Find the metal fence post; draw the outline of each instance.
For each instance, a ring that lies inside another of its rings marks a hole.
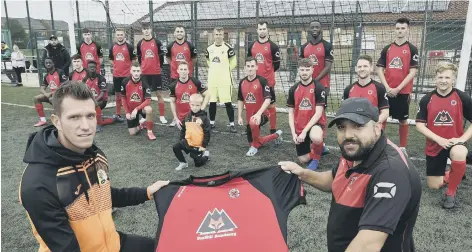
[[[429,1],[428,0],[428,4],[426,7],[426,13],[424,27],[425,31],[424,38],[422,45],[423,46],[424,56],[422,60],[421,58],[420,68],[424,68],[423,69],[420,79],[421,77],[421,86],[424,87],[425,80],[425,76],[427,72],[426,66],[427,64],[427,58],[426,53],[428,49],[428,42],[427,38],[428,28],[428,23],[431,16],[432,15],[433,7],[434,2],[429,3]]]
[[[4,7],[6,18],[6,25],[8,30],[10,30],[9,17],[8,18],[7,4],[6,2],[8,1],[4,0]]]
[[[260,22],[259,21],[259,15],[260,5],[260,1],[258,0],[256,2],[256,23]]]
[[[34,44],[35,42],[33,38],[33,32],[31,26],[31,22],[29,10],[29,5],[28,0],[25,1],[26,3],[27,17],[28,21],[29,37],[31,45],[31,51],[33,56],[34,54],[34,49],[35,45]],[[38,68],[39,66],[39,58],[38,60]]]
[[[194,1],[196,2],[193,2],[194,6],[193,8],[194,26],[194,40],[193,42],[195,47],[198,48],[197,30],[198,22],[197,24],[198,18],[198,6],[197,8],[198,1]],[[198,80],[199,71],[199,67],[198,60],[197,58],[197,62],[195,65],[195,76]]]
[[[150,27],[152,28],[152,32],[153,36],[155,36],[154,32],[153,19],[153,1],[151,0],[149,0],[149,13]]]
[[[53,9],[52,0],[49,1],[50,8],[51,22],[51,26],[53,34],[57,33],[55,31],[55,25],[54,20]]]
[[[77,20],[78,36],[78,41],[80,41],[82,37],[82,33],[80,19],[79,6],[79,2],[80,1],[76,0],[76,4]],[[74,46],[76,46],[75,44]]]
[[[111,19],[109,13],[109,1],[107,0],[105,0],[105,6],[107,14],[107,33],[108,47],[112,45],[112,32]]]
[[[419,48],[420,58],[421,62],[425,56],[425,47],[424,45],[426,41],[426,36],[427,32],[426,31],[427,27],[428,9],[428,5],[429,0],[426,0],[425,4],[424,21],[421,38],[420,49]],[[420,77],[424,70],[424,66],[420,65],[419,70],[416,77],[415,94],[415,100],[416,102],[418,98],[418,94],[420,83]],[[423,91],[423,88],[421,88],[421,91]]]
[[[235,46],[237,47],[237,79],[239,82],[240,78],[240,63],[241,59],[239,58],[240,56],[240,23],[241,5],[240,0],[238,0],[238,4],[237,19],[238,19],[236,33],[237,31],[237,41]]]
[[[360,38],[361,40],[360,33],[360,29],[358,28],[361,28],[358,21],[359,7],[359,1],[356,1],[356,8],[354,24],[353,31],[354,29],[354,38],[352,50],[352,56],[350,70],[349,74],[350,78],[350,82],[348,83],[353,83],[353,77],[355,62],[357,59],[358,55],[357,50],[358,52],[359,40]]]
[[[334,42],[334,31],[335,15],[335,1],[333,1],[335,0],[331,1],[332,12],[331,17],[330,34],[330,42],[332,46]]]

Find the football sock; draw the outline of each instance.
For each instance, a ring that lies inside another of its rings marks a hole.
[[[101,115],[102,113],[102,111],[100,107],[98,105],[96,108],[96,114],[97,124],[101,126],[111,124],[114,122],[113,118],[111,118],[103,119]]]
[[[121,94],[119,93],[115,93],[116,107],[115,113],[116,115],[120,115],[121,113]]]
[[[45,118],[45,115],[43,106],[40,102],[39,104],[35,104],[35,107],[37,112],[39,116],[39,117],[44,118]]]
[[[445,184],[449,183],[450,174],[450,170],[448,171],[446,171],[444,176],[443,179],[443,180]]]
[[[209,111],[210,121],[214,122],[213,123],[213,125],[216,117],[217,103],[215,102],[210,102]]]
[[[234,109],[231,103],[232,102],[227,102],[229,103],[225,103],[226,110],[228,117],[230,123],[233,123],[233,127],[234,125]]]
[[[165,105],[163,100],[162,99],[162,103],[160,99],[158,103],[159,111],[160,116],[164,116],[165,114]]]
[[[310,158],[313,160],[320,160],[323,149],[323,143],[317,144],[312,143],[311,147]]]
[[[153,121],[146,121],[146,126],[148,131],[152,131],[153,127]]]
[[[277,115],[275,105],[274,107],[268,108],[269,114],[270,130],[271,133],[275,133],[276,129],[276,125],[277,121],[276,119]]]
[[[406,147],[408,138],[408,129],[409,125],[407,124],[400,124],[399,127],[400,145],[399,147]]]
[[[446,195],[451,196],[455,196],[456,192],[458,186],[462,180],[463,175],[465,174],[466,166],[466,161],[458,161],[452,160],[451,165],[451,170],[449,178],[449,184],[447,190]]]

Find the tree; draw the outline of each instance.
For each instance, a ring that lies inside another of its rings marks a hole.
[[[18,45],[19,48],[26,48],[26,47],[28,43],[28,37],[25,30],[17,19],[10,19],[9,25],[10,25],[11,36],[13,43]]]

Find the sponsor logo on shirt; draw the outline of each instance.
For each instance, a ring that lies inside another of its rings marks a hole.
[[[384,182],[378,182],[374,187],[374,193],[373,197],[376,198],[392,198],[395,196],[396,192],[396,186],[394,183]]]
[[[124,61],[125,59],[124,55],[120,52],[120,53],[117,54],[115,58],[117,61]]]
[[[220,63],[221,61],[219,57],[217,56],[215,56],[212,60],[213,63]]]
[[[245,100],[246,103],[254,104],[256,103],[256,99],[255,95],[251,92],[250,92],[248,93],[247,94]]]
[[[448,111],[443,110],[441,111],[440,111],[434,120],[434,126],[453,126],[454,121],[453,120]]]
[[[264,63],[264,55],[263,57],[262,53],[257,53],[255,58],[257,63]]]
[[[52,81],[49,81],[49,88],[52,89],[57,89],[57,85],[54,80],[50,80]]]
[[[91,92],[93,93],[93,97],[96,98],[98,95],[98,93],[95,88],[91,88]]]
[[[185,61],[186,59],[183,53],[181,52],[179,52],[176,56],[176,60],[179,61]]]
[[[181,99],[181,103],[189,103],[190,98],[190,94],[186,92],[185,91],[182,95]]]
[[[315,54],[311,54],[308,58],[311,60],[313,65],[315,66],[319,65],[319,61]]]
[[[86,53],[85,58],[87,61],[90,60],[94,60],[94,58],[92,54],[93,53]]]
[[[299,110],[312,110],[312,106],[311,102],[308,98],[304,97],[300,103],[299,106]]]
[[[402,61],[400,57],[394,57],[389,64],[389,68],[402,69],[403,65]]]
[[[238,228],[225,211],[224,209],[219,210],[216,208],[212,211],[208,211],[206,215],[197,230],[197,240],[203,240],[216,239],[236,236],[237,234],[235,231],[236,228]]]
[[[141,100],[141,98],[137,92],[133,92],[135,93],[132,93],[130,97],[130,101],[135,102],[140,102]]]
[[[147,49],[145,53],[145,58],[154,58],[154,54],[152,50],[151,49]]]

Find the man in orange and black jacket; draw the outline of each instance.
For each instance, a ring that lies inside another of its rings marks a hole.
[[[113,188],[110,183],[108,162],[103,152],[93,143],[96,127],[95,103],[92,92],[84,84],[67,84],[60,86],[54,95],[54,114],[50,117],[54,125],[49,126],[31,135],[28,141],[24,161],[28,165],[23,174],[20,186],[20,202],[26,210],[35,237],[39,243],[39,252],[53,251],[62,252],[87,252],[154,251],[154,239],[117,232],[112,217],[112,207],[122,207],[141,204],[151,199],[154,193],[169,182],[161,180],[146,188]]]

